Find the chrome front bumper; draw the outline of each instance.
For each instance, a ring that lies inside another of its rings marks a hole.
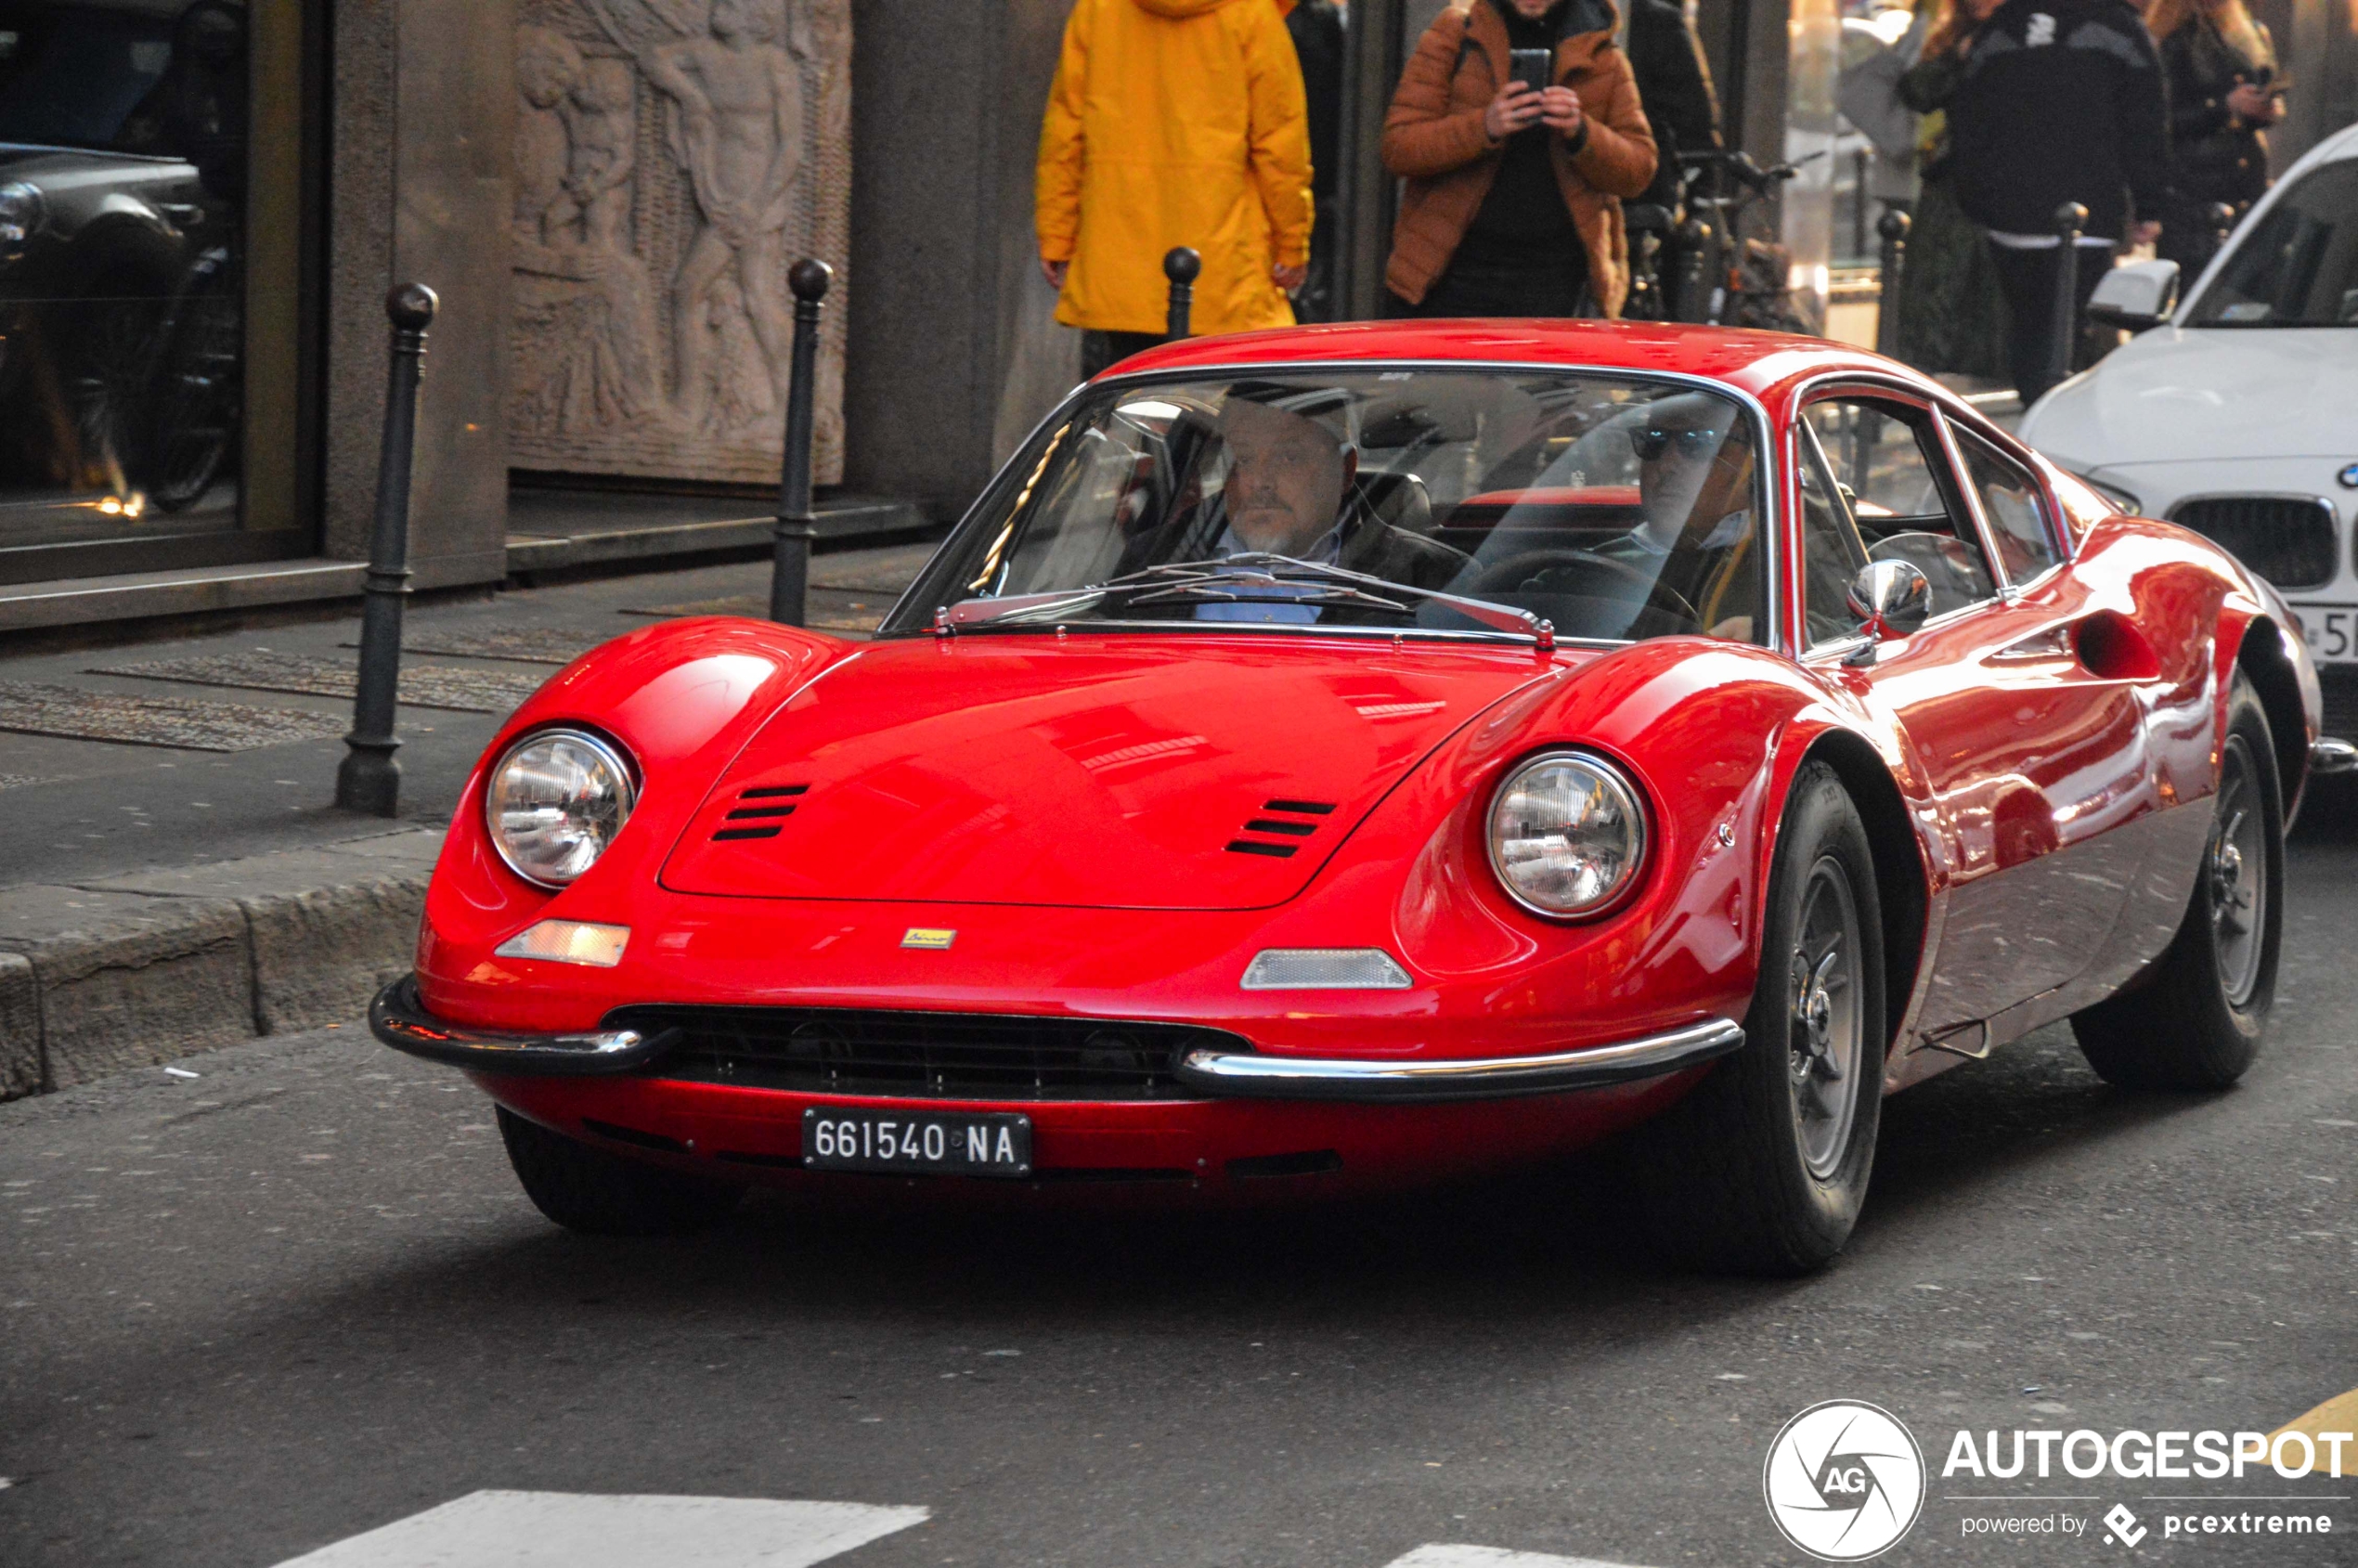
[[[592,1030],[574,1033],[538,1034],[481,1030],[448,1023],[427,1013],[418,995],[414,977],[406,976],[384,988],[370,1004],[369,1027],[380,1042],[412,1055],[440,1063],[515,1075],[590,1075],[625,1072],[641,1065],[670,1045],[671,1030],[649,1034],[631,1029]]]
[[[1741,1027],[1723,1018],[1619,1043],[1526,1056],[1415,1061],[1297,1057],[1197,1048],[1182,1056],[1175,1070],[1182,1082],[1210,1096],[1401,1104],[1554,1094],[1611,1085],[1662,1075],[1704,1063],[1740,1049],[1746,1039]],[[385,1044],[432,1061],[513,1075],[593,1075],[626,1072],[645,1065],[669,1047],[677,1031],[616,1029],[557,1034],[534,1034],[473,1029],[446,1022],[424,1010],[412,977],[405,977],[382,990],[369,1006],[369,1022],[374,1035]]]
[[[1526,1056],[1413,1061],[1295,1057],[1196,1050],[1182,1057],[1177,1073],[1183,1082],[1211,1094],[1252,1097],[1408,1103],[1548,1094],[1606,1086],[1657,1076],[1706,1062],[1742,1048],[1745,1038],[1743,1028],[1724,1018],[1619,1043]]]

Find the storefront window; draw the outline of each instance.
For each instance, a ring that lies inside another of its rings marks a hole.
[[[36,574],[6,571],[17,551],[200,535],[240,527],[245,356],[245,228],[250,73],[249,20],[245,0],[197,0],[176,10],[130,0],[82,0],[62,4],[0,0],[0,581]]]

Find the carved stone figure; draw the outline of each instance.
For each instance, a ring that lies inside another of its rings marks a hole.
[[[770,482],[777,475],[794,333],[785,269],[800,255],[817,255],[837,268],[819,356],[815,473],[823,484],[840,478],[843,289],[848,247],[850,0],[523,0],[517,39],[514,369],[509,425],[518,465],[557,471]]]

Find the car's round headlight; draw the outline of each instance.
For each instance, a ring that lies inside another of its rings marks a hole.
[[[584,731],[552,728],[527,734],[511,745],[489,773],[484,808],[491,840],[510,867],[527,880],[545,887],[565,887],[588,871],[618,835],[633,806],[634,791],[628,768],[612,744]]]
[[[1502,781],[1492,802],[1487,831],[1491,862],[1503,888],[1515,901],[1535,914],[1554,917],[1581,917],[1608,910],[1637,884],[1647,839],[1644,809],[1635,787],[1616,766],[1592,754],[1565,751],[1544,754],[1523,762]]]
[[[2141,499],[2135,494],[2118,486],[2092,478],[2084,474],[2079,474],[2074,476],[2128,515],[2142,516],[2145,512]]]

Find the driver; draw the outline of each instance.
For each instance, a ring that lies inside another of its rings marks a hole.
[[[1343,407],[1349,395],[1267,383],[1232,386],[1217,424],[1228,459],[1228,472],[1211,521],[1218,526],[1212,555],[1276,554],[1420,588],[1441,590],[1467,563],[1462,552],[1385,523],[1369,509],[1356,484],[1357,449],[1312,415]],[[1263,603],[1198,605],[1197,618],[1306,624],[1318,619],[1317,606]]]

